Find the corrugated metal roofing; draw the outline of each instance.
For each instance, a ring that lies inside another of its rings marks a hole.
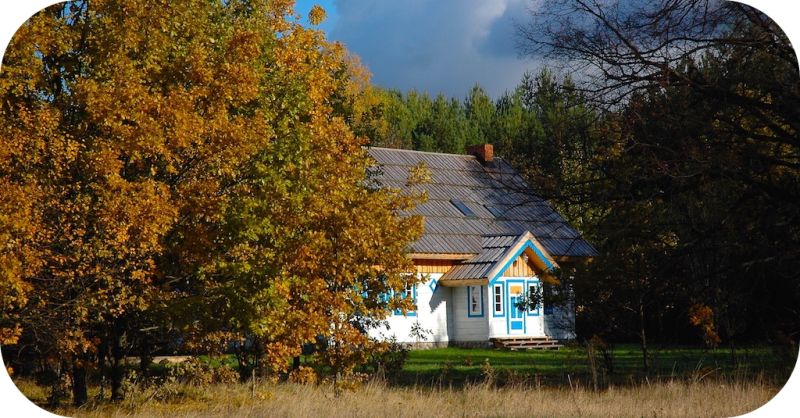
[[[520,237],[514,236],[486,236],[482,238],[481,251],[473,258],[451,268],[447,273],[442,276],[440,280],[446,281],[451,280],[477,280],[488,279],[488,274],[492,268],[503,256],[515,242]]]
[[[375,179],[384,187],[409,189],[406,183],[410,168],[424,162],[431,173],[431,181],[419,187],[427,191],[429,200],[416,208],[410,213],[425,216],[425,230],[423,236],[412,245],[412,251],[423,253],[483,253],[486,245],[496,241],[499,249],[508,239],[512,241],[522,233],[530,231],[552,256],[588,257],[597,255],[596,250],[581,237],[544,199],[540,198],[506,162],[497,157],[491,166],[484,166],[475,156],[436,153],[380,148],[370,148],[369,153],[378,163]],[[454,199],[460,201],[474,213],[476,217],[465,217],[450,201]],[[492,206],[502,213],[501,217],[494,216],[485,206]],[[456,266],[451,271],[459,269],[463,266]],[[478,269],[474,263],[470,269]]]

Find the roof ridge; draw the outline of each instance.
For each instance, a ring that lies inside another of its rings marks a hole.
[[[468,154],[458,154],[439,152],[426,151],[412,150],[398,148],[376,147],[372,146],[368,146],[367,149],[385,150],[386,151],[399,152],[418,153],[423,154],[442,155],[449,156],[466,157],[472,159],[478,159],[474,155]]]

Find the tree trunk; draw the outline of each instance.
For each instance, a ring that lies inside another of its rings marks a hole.
[[[122,361],[123,357],[123,341],[124,327],[121,319],[117,319],[114,323],[110,338],[111,355],[110,362],[110,367],[111,399],[113,401],[118,401],[123,399],[123,394],[121,390],[123,375]]]
[[[150,341],[147,335],[142,335],[140,348],[141,352],[139,353],[140,363],[139,365],[140,373],[143,379],[147,379],[150,374],[149,368],[153,361],[151,350],[151,346]]]
[[[639,312],[640,334],[640,339],[642,355],[643,367],[644,372],[647,373],[649,370],[648,352],[646,328],[644,302],[640,299],[639,304]]]
[[[101,376],[98,398],[101,400],[105,400],[105,389],[108,372],[107,365],[108,351],[107,338],[103,338],[98,346],[97,351],[97,367],[100,372]]]
[[[140,374],[143,379],[147,379],[150,375],[150,366],[153,362],[152,356],[148,354],[144,354],[140,355]]]
[[[294,358],[293,356],[292,369],[293,370],[298,370],[301,364],[300,361],[300,356],[295,356]]]
[[[86,378],[86,369],[82,361],[77,359],[73,360],[72,369],[72,386],[73,402],[76,407],[83,406],[88,401]]]

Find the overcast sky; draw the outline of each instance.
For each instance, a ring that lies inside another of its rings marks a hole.
[[[514,89],[526,69],[536,70],[537,63],[529,59],[518,58],[515,48],[514,21],[524,21],[531,0],[404,0],[400,1],[362,0],[298,0],[297,9],[304,16],[312,5],[319,4],[326,9],[329,19],[320,27],[326,31],[329,39],[343,42],[351,52],[355,53],[370,70],[375,84],[404,91],[411,89],[428,92],[433,95],[442,92],[447,96],[463,98],[476,81],[495,99],[506,90]]]

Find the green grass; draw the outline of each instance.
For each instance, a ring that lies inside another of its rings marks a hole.
[[[389,378],[392,382],[403,386],[441,384],[460,386],[469,383],[482,382],[485,378],[484,363],[488,361],[499,383],[512,383],[522,381],[550,386],[569,386],[571,382],[589,382],[593,377],[586,346],[572,345],[556,350],[513,351],[497,349],[447,348],[421,350],[411,350],[402,371]],[[764,378],[776,384],[783,384],[791,373],[794,366],[797,353],[786,349],[763,346],[736,349],[736,362],[731,362],[731,352],[725,348],[708,350],[698,347],[652,347],[649,353],[650,367],[646,374],[643,369],[641,352],[637,344],[619,344],[612,349],[613,373],[606,372],[601,354],[597,354],[595,371],[601,383],[636,385],[646,380],[671,379],[695,380],[714,377],[741,379]],[[233,355],[213,356],[200,356],[199,360],[214,368],[224,364],[236,369],[237,363]],[[163,374],[166,370],[154,370],[163,366],[153,364],[153,375]],[[313,362],[310,357],[303,356],[303,365]]]
[[[458,384],[483,378],[482,367],[486,360],[498,374],[500,379],[509,376],[533,379],[540,383],[562,385],[576,379],[585,380],[593,376],[586,348],[573,346],[554,350],[508,351],[509,350],[449,348],[411,351],[402,373],[398,377],[400,383],[422,384],[439,381]],[[650,349],[650,367],[648,373],[643,371],[641,350],[635,345],[619,345],[613,349],[613,373],[607,376],[609,381],[620,383],[636,383],[645,378],[684,378],[697,379],[711,375],[721,377],[751,377],[758,376],[781,381],[787,379],[794,365],[794,353],[782,353],[769,347],[754,347],[736,350],[736,363],[731,361],[730,351],[726,349],[706,350],[694,347],[673,347]],[[603,361],[598,353],[596,361],[598,374],[603,373]]]
[[[238,361],[235,356],[231,355],[213,356],[201,355],[197,358],[202,362],[208,364],[212,368],[216,368],[222,366],[223,364],[228,366],[232,368],[238,368]]]

